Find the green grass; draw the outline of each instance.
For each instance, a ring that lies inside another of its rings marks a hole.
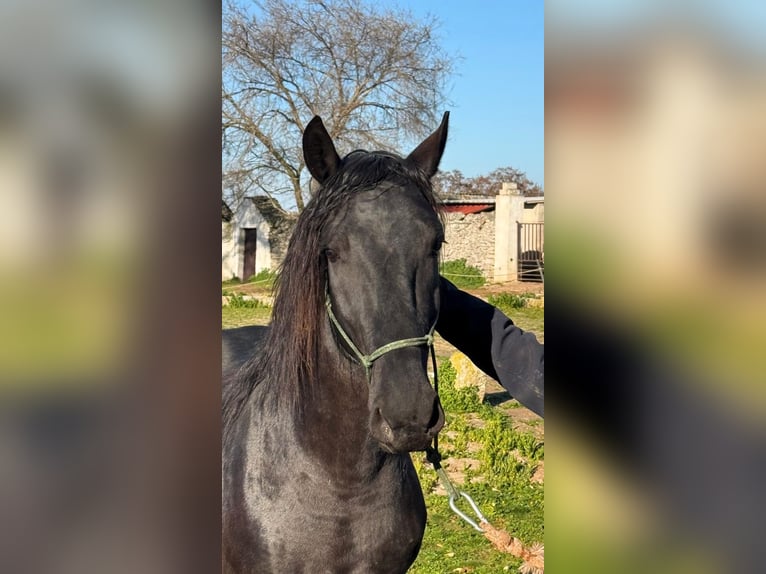
[[[457,390],[454,385],[456,372],[449,359],[445,358],[438,366],[439,390],[440,400],[445,412],[456,413],[464,413],[476,411],[481,408],[481,405],[476,387],[465,387]]]
[[[534,298],[534,295],[530,294],[500,293],[501,294],[491,295],[486,299],[489,303],[499,308],[507,314],[511,313],[513,309],[518,309],[526,307],[529,299]]]
[[[264,269],[259,272],[248,279],[248,283],[257,284],[261,288],[271,290],[277,277],[277,273],[268,269]]]
[[[505,571],[516,571],[522,562],[507,553],[500,553],[488,542],[484,536],[460,520],[448,507],[448,500],[446,496],[432,494],[425,497],[428,510],[428,521],[424,538],[418,558],[409,571],[412,574],[443,574],[453,572],[469,572],[473,574],[494,574]],[[484,494],[486,489],[471,488],[471,495],[483,511],[489,507],[490,496],[495,504],[505,505],[498,498],[507,498],[497,493]],[[494,518],[493,523],[497,526],[516,532],[508,523]],[[517,499],[515,503],[517,508],[526,501]],[[515,517],[511,517],[511,521],[515,521]]]
[[[222,328],[225,329],[251,325],[267,325],[270,321],[272,308],[268,307],[236,307],[226,306],[222,308]]]
[[[508,317],[520,328],[524,330],[534,332],[540,342],[544,342],[544,308],[538,307],[523,307],[516,309],[511,309],[503,310]]]
[[[459,259],[457,260],[447,261],[440,263],[440,274],[461,289],[468,289],[480,287],[485,284],[486,280],[479,268],[468,265],[465,259]]]
[[[508,423],[507,416],[489,406],[481,405],[477,417],[486,424],[483,428],[476,428],[477,413],[448,414],[443,452],[446,471],[450,474],[449,462],[451,458],[476,457],[481,461],[479,471],[465,472],[466,484],[457,486],[472,497],[491,524],[519,538],[526,544],[544,541],[544,487],[529,480],[544,455],[541,441],[529,434],[513,430]],[[428,512],[427,528],[419,556],[409,572],[413,574],[441,574],[451,572],[470,572],[474,574],[487,574],[517,569],[522,562],[509,554],[497,551],[483,536],[456,516],[449,507],[446,495],[432,492],[437,481],[435,473],[429,464],[421,460],[423,455],[415,454],[414,459],[425,495]],[[481,446],[478,453],[468,451],[468,444]],[[526,453],[533,455],[525,460],[516,457],[513,449],[524,457]],[[470,508],[463,502],[459,507],[470,515]],[[446,432],[454,436],[446,440]]]
[[[223,289],[222,295],[228,298],[228,307],[239,308],[270,308],[270,306],[253,297],[247,297],[247,298],[238,292],[231,292]]]
[[[466,483],[458,488],[467,492],[475,501],[490,523],[518,537],[526,544],[544,541],[544,488],[530,480],[539,463],[544,460],[544,445],[542,440],[530,433],[514,429],[509,415],[498,408],[479,403],[476,391],[454,388],[455,371],[447,360],[440,365],[440,398],[447,414],[447,419],[440,446],[446,470],[450,475],[450,459],[473,458],[480,462],[478,470],[464,470]],[[424,461],[422,454],[414,454],[413,458],[425,495],[428,512],[428,523],[420,554],[410,570],[411,574],[442,574],[452,572],[470,572],[474,574],[486,574],[518,569],[521,561],[508,554],[497,551],[485,538],[456,516],[449,507],[447,496],[432,492],[438,481],[430,464]],[[465,504],[458,504],[465,512],[470,510]]]
[[[249,277],[246,281],[242,281],[238,278],[234,277],[221,283],[223,287],[233,287],[245,285],[250,285],[269,292],[273,287],[277,276],[277,272],[265,269],[259,272],[255,275]]]
[[[237,284],[229,281],[223,283],[222,295],[228,297],[228,304],[222,307],[222,329],[233,328],[250,325],[268,325],[271,319],[272,307],[257,299],[249,297],[245,298],[242,293],[225,287],[232,287]]]

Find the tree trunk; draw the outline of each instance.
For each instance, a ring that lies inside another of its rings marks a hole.
[[[294,195],[296,202],[296,206],[299,213],[303,211],[305,207],[300,184],[300,178],[291,177],[291,181],[293,186]]]

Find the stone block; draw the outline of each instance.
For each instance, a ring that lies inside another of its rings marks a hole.
[[[450,356],[450,361],[456,372],[455,388],[459,388],[472,387],[476,388],[479,399],[482,402],[486,393],[487,380],[492,380],[473,364],[467,356],[460,352],[455,352]]]

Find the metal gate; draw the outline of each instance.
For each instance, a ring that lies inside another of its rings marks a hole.
[[[519,281],[540,282],[544,282],[544,223],[517,223],[518,229],[518,262],[517,273]]]

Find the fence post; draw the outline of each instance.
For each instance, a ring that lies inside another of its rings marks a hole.
[[[515,279],[517,275],[517,268],[519,247],[518,222],[522,221],[524,205],[524,197],[519,191],[516,183],[503,183],[500,192],[496,197],[495,210],[495,237],[494,282],[500,282]]]

